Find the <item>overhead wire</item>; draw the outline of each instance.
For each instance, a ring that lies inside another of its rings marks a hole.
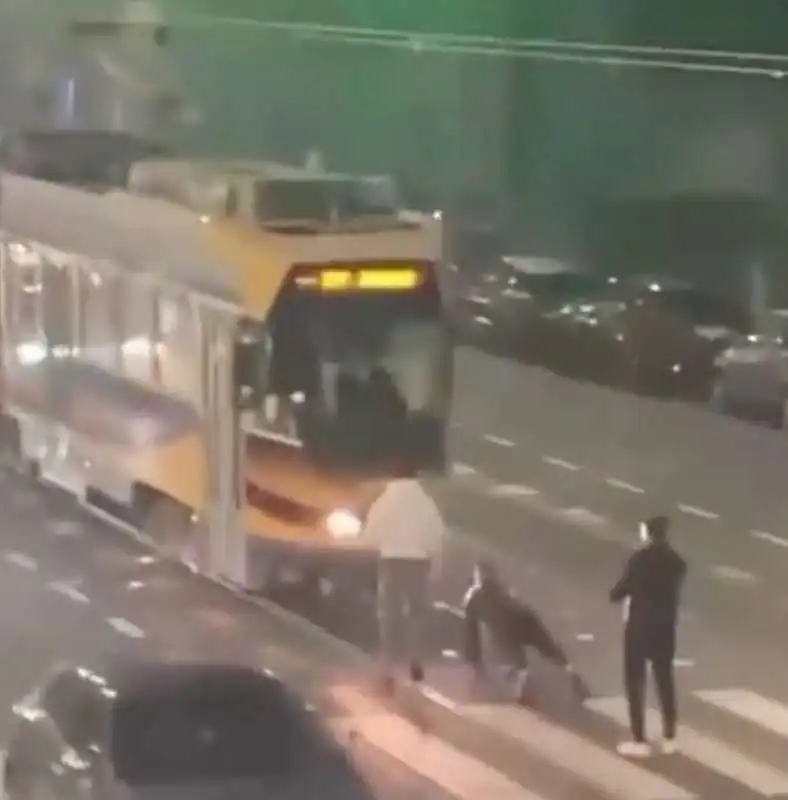
[[[272,22],[231,17],[190,16],[179,18],[173,22],[194,26],[215,26],[242,27],[290,34],[304,40],[321,40],[359,46],[373,46],[411,50],[415,53],[459,54],[482,57],[502,57],[538,61],[586,64],[600,66],[728,74],[774,79],[781,79],[788,75],[788,55],[729,50],[661,47],[653,45],[633,45],[547,39],[508,39],[496,37],[440,33],[422,33],[404,30],[371,28],[304,23]]]

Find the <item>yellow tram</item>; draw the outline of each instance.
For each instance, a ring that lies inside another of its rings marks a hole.
[[[399,214],[385,181],[257,162],[147,159],[130,165],[126,187],[106,190],[66,186],[12,174],[3,175],[0,215],[1,255],[2,403],[22,457],[43,480],[60,485],[85,503],[138,529],[179,555],[206,506],[207,466],[200,408],[212,362],[201,335],[205,302],[219,304],[264,333],[255,344],[266,366],[264,390],[250,403],[253,420],[246,435],[244,525],[250,546],[271,546],[288,553],[330,558],[355,547],[363,514],[385,478],[402,469],[443,470],[452,380],[451,349],[443,324],[438,275],[442,240],[440,219]]]

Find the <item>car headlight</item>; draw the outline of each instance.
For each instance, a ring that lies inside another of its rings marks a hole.
[[[335,509],[328,514],[323,521],[326,529],[332,538],[337,540],[350,539],[355,539],[361,534],[363,526],[362,522],[356,514],[349,510],[345,509]]]

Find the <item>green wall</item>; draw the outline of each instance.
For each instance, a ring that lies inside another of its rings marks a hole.
[[[182,133],[181,144],[190,151],[301,160],[308,150],[319,149],[331,168],[396,174],[416,201],[437,205],[505,208],[509,232],[526,249],[565,252],[584,245],[596,206],[625,195],[724,194],[769,197],[784,190],[788,103],[784,79],[555,61],[525,57],[513,40],[537,39],[787,52],[788,2],[783,0],[522,0],[158,0],[173,33],[169,49],[174,75],[190,104],[201,111],[197,121]],[[499,38],[459,42],[456,36]],[[455,35],[427,42],[428,34]]]
[[[541,38],[716,48],[776,49],[788,27],[788,4],[779,0],[749,0],[744,15],[739,0],[662,0],[658,3],[630,0],[433,0],[426,2],[347,0],[222,0],[160,0],[174,28],[173,47],[188,92],[203,109],[203,125],[188,136],[190,146],[299,159],[308,148],[319,148],[335,167],[396,172],[425,192],[453,193],[462,189],[489,196],[515,193],[526,205],[533,194],[557,195],[552,203],[565,204],[566,195],[586,195],[601,183],[614,189],[638,176],[676,172],[687,148],[676,137],[691,135],[731,137],[730,127],[742,126],[744,117],[760,125],[781,81],[583,64],[565,64],[504,55],[500,42],[498,55],[462,52],[455,44],[443,52],[418,49],[419,34],[449,32],[459,35]],[[394,40],[383,35],[286,32],[281,23],[344,26],[383,31],[410,31],[413,36]],[[760,174],[746,178],[745,183],[762,183]],[[662,158],[672,162],[663,170]]]
[[[194,15],[211,13],[210,3],[166,1],[163,6],[173,28],[172,49],[190,100],[202,108],[202,122],[185,136],[188,148],[298,160],[310,149],[320,149],[329,168],[396,174],[416,197],[444,205],[468,191],[486,195],[497,195],[505,181],[511,62],[505,59],[419,49],[418,33],[397,39],[377,34],[348,35],[332,32],[319,26],[351,25],[361,29],[504,33],[510,11],[505,4],[438,0],[428,3],[376,3],[336,0],[311,4],[294,0],[255,3],[245,0],[214,4],[219,21]],[[281,29],[281,21],[314,23],[311,32]],[[254,17],[246,23],[233,23],[232,18]]]
[[[328,25],[351,26],[430,33],[446,33],[494,36],[507,36],[514,23],[512,11],[516,6],[512,0],[433,0],[426,2],[410,0],[304,0],[160,0],[160,5],[173,16],[200,14],[217,17],[288,23],[312,23]]]
[[[696,48],[747,50],[778,53],[788,52],[785,30],[788,25],[788,7],[783,0],[662,0],[446,0],[377,0],[186,0],[160,0],[160,5],[176,16],[196,14],[281,22],[302,22],[513,38],[539,38]]]

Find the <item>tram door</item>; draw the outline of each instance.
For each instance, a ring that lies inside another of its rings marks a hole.
[[[57,261],[41,257],[40,310],[43,378],[45,382],[45,401],[49,416],[56,421],[66,418],[70,395],[70,387],[64,363],[72,357],[75,343],[77,300],[76,270],[64,259]],[[40,463],[41,477],[78,497],[84,497],[85,487],[84,459],[78,448],[73,446],[71,434],[66,425],[55,424],[48,430],[46,445],[41,454]]]
[[[206,461],[206,504],[202,516],[202,546],[198,555],[198,569],[209,577],[243,587],[247,584],[246,532],[243,523],[243,511],[245,503],[245,436],[242,430],[240,413],[235,402],[233,371],[234,342],[237,318],[233,313],[204,304],[200,306],[202,375],[202,415]]]

